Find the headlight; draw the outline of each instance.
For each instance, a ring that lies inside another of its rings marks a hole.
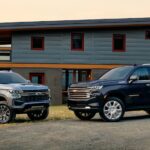
[[[9,90],[9,92],[10,92],[13,99],[17,99],[21,98],[21,95],[22,91],[16,90]]]
[[[96,90],[100,90],[104,87],[102,86],[93,86],[91,87],[89,88],[91,89]]]

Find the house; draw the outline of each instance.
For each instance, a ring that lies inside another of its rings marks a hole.
[[[127,19],[108,19],[86,20],[56,21],[28,22],[4,23],[0,23],[0,70],[12,70],[19,73],[28,79],[35,83],[46,84],[51,88],[52,97],[53,99],[52,104],[61,104],[66,100],[67,94],[67,87],[72,83],[80,81],[85,81],[93,79],[96,79],[105,72],[110,69],[118,66],[125,65],[135,64],[150,63],[150,18],[132,18]]]

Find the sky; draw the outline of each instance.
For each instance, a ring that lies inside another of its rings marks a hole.
[[[133,18],[150,17],[150,0],[0,0],[1,5],[0,14],[0,22],[12,22],[33,21],[40,21],[61,20],[68,20],[89,19],[94,19],[115,18]]]

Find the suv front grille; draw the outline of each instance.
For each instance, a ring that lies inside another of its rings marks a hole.
[[[25,93],[38,92],[48,92],[48,90],[47,89],[43,89],[41,90],[23,90],[24,94]]]
[[[37,102],[35,101],[39,102],[38,101],[48,100],[49,98],[49,96],[48,91],[45,91],[38,90],[34,91],[27,91],[29,92],[25,91],[22,93],[21,101],[26,102]]]
[[[89,88],[69,88],[68,91],[68,96],[69,100],[77,101],[81,101],[81,100],[85,101],[90,99],[90,93],[91,93]]]
[[[38,95],[34,95],[32,96],[22,96],[21,100],[24,102],[36,102],[46,100],[50,99],[49,98],[49,96],[47,95],[40,95],[36,96]]]

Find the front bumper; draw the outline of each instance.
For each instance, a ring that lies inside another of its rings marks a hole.
[[[91,98],[88,100],[84,101],[78,100],[79,101],[68,100],[67,105],[68,103],[68,108],[73,111],[80,111],[85,112],[83,111],[88,112],[99,112],[102,107],[103,103],[103,98],[102,96],[98,96],[98,97]]]
[[[46,100],[43,100],[39,102],[26,102],[21,105],[18,106],[14,105],[11,107],[15,112],[22,113],[30,111],[42,109],[50,106],[50,99]]]

